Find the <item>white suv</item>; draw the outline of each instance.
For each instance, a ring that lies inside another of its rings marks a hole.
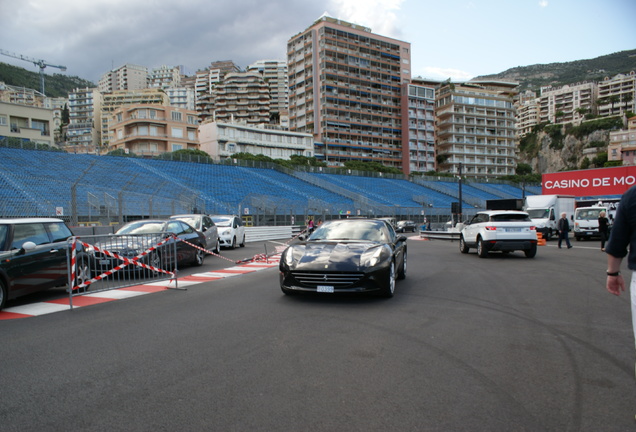
[[[467,254],[469,249],[476,247],[479,257],[483,258],[487,257],[489,252],[494,251],[510,252],[517,250],[523,250],[526,257],[533,258],[537,251],[537,239],[536,228],[526,212],[518,211],[480,211],[462,229],[460,237],[460,251]]]

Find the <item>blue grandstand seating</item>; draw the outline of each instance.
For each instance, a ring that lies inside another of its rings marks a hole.
[[[422,208],[423,202],[443,214],[448,214],[452,203],[458,200],[458,184],[453,182],[410,181],[402,179],[319,173],[303,173],[305,179],[273,169],[147,159],[26,150],[0,147],[0,217],[35,216],[54,216],[57,208],[64,208],[64,215],[69,215],[74,205],[79,216],[106,212],[117,214],[120,197],[125,215],[152,216],[189,212],[195,207],[210,213],[238,213],[242,209],[264,206],[268,212],[303,214],[308,211],[328,210],[332,212],[354,211],[361,206],[391,208],[390,214],[410,214]],[[499,198],[494,191],[521,197],[522,190],[513,186],[489,184],[487,188],[463,183],[462,196],[465,208],[471,208],[488,199]],[[71,197],[75,188],[75,204]]]

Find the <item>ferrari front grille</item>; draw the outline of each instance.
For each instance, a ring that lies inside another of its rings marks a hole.
[[[364,275],[363,273],[319,273],[309,272],[295,271],[291,274],[298,282],[306,286],[313,287],[320,285],[331,285],[335,287],[345,287],[354,284],[362,279]]]

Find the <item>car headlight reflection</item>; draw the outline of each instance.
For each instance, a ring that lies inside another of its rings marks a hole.
[[[285,251],[284,255],[284,259],[283,257],[285,263],[288,267],[292,267],[297,263],[303,252],[302,251],[298,246],[294,247],[295,246],[291,246]]]
[[[383,246],[367,250],[361,255],[361,259],[360,263],[362,267],[371,267],[375,266],[389,258],[391,254],[389,247],[385,245]]]

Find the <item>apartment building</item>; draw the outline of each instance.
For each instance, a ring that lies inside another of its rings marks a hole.
[[[61,128],[62,122],[62,112],[68,100],[62,97],[51,98],[36,90],[18,86],[8,85],[0,81],[0,101],[12,104],[44,108],[52,110],[53,120],[51,127],[53,134],[53,139],[55,143],[61,143],[63,139]]]
[[[200,149],[198,137],[198,119],[195,111],[166,106],[147,104],[133,104],[120,106],[114,109],[109,123],[111,140],[108,146],[108,151],[120,149],[142,156],[156,156],[163,153],[186,149],[196,150]]]
[[[164,89],[181,86],[181,77],[183,73],[183,66],[174,66],[170,67],[163,64],[161,67],[152,69],[148,76],[148,88],[159,88]]]
[[[603,117],[618,116],[623,116],[627,111],[636,112],[636,70],[626,74],[619,74],[611,78],[607,77],[602,81],[598,83],[598,98],[597,102],[598,108],[598,114]]]
[[[201,150],[211,155],[212,159],[219,160],[226,159],[239,152],[245,152],[256,155],[264,155],[276,159],[289,159],[294,155],[300,155],[313,158],[313,136],[309,134],[289,131],[279,126],[262,124],[256,125],[209,121],[200,125],[199,130],[199,137],[201,144]]]
[[[247,124],[270,123],[270,92],[267,84],[259,72],[234,72],[227,74],[221,82],[216,84],[212,92],[210,100],[213,108],[213,119],[220,122],[241,122]]]
[[[76,88],[69,96],[68,108],[69,110],[69,123],[66,129],[66,148],[68,152],[97,154],[99,151],[99,142],[101,134],[101,117],[102,95],[97,88]]]
[[[410,84],[403,84],[402,113],[403,162],[402,160],[403,172],[408,175],[415,172],[423,173],[436,170],[435,147],[435,89],[440,83],[436,81],[429,81],[418,78],[414,78]]]
[[[498,81],[480,81],[476,80],[463,83],[444,82],[438,90],[436,101],[437,168],[442,172],[459,173],[461,164],[462,174],[471,177],[495,177],[514,174],[517,162],[515,131],[515,110],[513,101],[518,83]]]
[[[22,140],[29,140],[35,144],[55,146],[52,132],[53,118],[53,110],[47,108],[4,102],[0,102],[0,139],[7,138],[14,138]]]
[[[517,139],[520,139],[527,134],[531,132],[535,126],[539,123],[539,118],[540,104],[535,92],[528,90],[517,95],[519,96],[515,103],[517,127]]]
[[[402,169],[403,162],[402,149],[401,98],[402,85],[410,81],[411,51],[410,43],[375,34],[368,28],[323,15],[304,31],[292,37],[287,43],[287,58],[289,78],[289,124],[291,130],[313,134],[316,147],[315,151],[316,157],[327,162],[331,166],[341,166],[348,160],[373,161]]]
[[[628,119],[627,130],[611,131],[609,135],[608,156],[608,161],[617,161],[622,160],[624,165],[636,165],[636,117],[631,117]]]
[[[595,115],[597,111],[596,102],[598,89],[596,82],[585,82],[570,85],[566,85],[556,88],[549,86],[541,87],[539,102],[539,123],[548,122],[555,124],[571,123],[578,126],[585,118],[586,114],[590,114]]]
[[[142,104],[140,105],[146,105],[169,106],[169,99],[166,93],[161,89],[143,89],[134,91],[118,91],[106,94],[103,94],[102,107],[100,114],[101,128],[101,136],[100,145],[106,149],[110,147],[110,142],[113,138],[110,123],[116,109],[122,106]]]
[[[288,70],[286,61],[276,60],[259,60],[247,67],[247,71],[252,71],[259,72],[269,87],[270,99],[270,116],[274,122],[276,120],[288,119],[289,105],[288,95],[289,91]]]
[[[199,113],[201,122],[213,117],[214,108],[212,102],[211,93],[215,85],[223,80],[226,74],[240,71],[240,69],[232,60],[226,60],[222,61],[216,61],[211,63],[210,67],[202,71],[198,71],[195,78],[196,108]]]
[[[169,104],[174,107],[190,110],[196,110],[195,97],[195,92],[193,87],[171,87],[169,88],[165,88],[164,90],[167,95],[169,99]]]
[[[98,85],[99,91],[102,93],[111,93],[116,91],[131,90],[138,90],[148,88],[148,70],[146,67],[132,64],[127,64],[106,73],[100,78]]]

